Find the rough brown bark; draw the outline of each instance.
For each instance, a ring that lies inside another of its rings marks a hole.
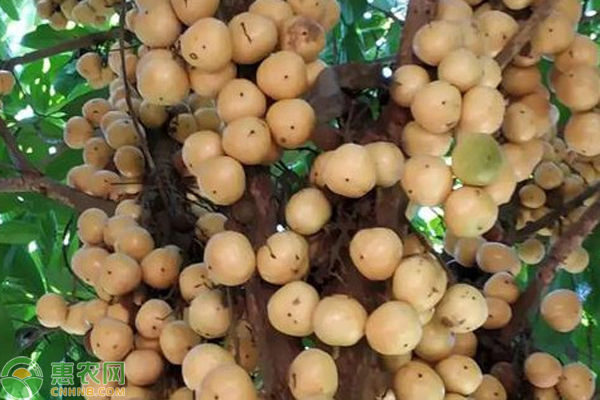
[[[323,246],[321,251],[329,251],[334,260],[329,260],[329,272],[337,278],[326,287],[326,292],[347,294],[357,299],[370,312],[389,298],[388,289],[385,283],[369,281],[362,276],[353,265],[349,257],[348,244],[355,231],[363,227],[382,226],[388,227],[399,233],[405,233],[408,229],[408,223],[404,216],[407,200],[402,190],[397,186],[391,188],[379,188],[371,195],[356,201],[352,200],[341,202],[336,213],[338,217],[337,226],[341,231],[335,233],[336,240],[334,246]],[[338,350],[337,363],[340,376],[340,384],[336,398],[352,400],[374,399],[382,397],[390,386],[390,376],[380,362],[378,356],[363,339],[358,345]],[[403,29],[400,49],[396,57],[396,66],[418,62],[412,51],[412,42],[414,35],[420,27],[429,22],[435,14],[436,0],[412,0],[409,4],[407,19]],[[363,131],[357,141],[362,142],[386,140],[399,144],[401,128],[410,120],[410,112],[391,101],[384,109],[380,122],[381,130],[377,132]]]

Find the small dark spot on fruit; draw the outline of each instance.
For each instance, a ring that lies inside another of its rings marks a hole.
[[[189,57],[193,60],[199,59],[198,58],[197,54],[192,52],[192,53],[189,54]]]

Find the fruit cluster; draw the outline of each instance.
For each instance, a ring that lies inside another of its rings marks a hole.
[[[551,209],[546,197],[573,198],[596,180],[598,115],[593,109],[600,98],[600,76],[597,72],[598,54],[588,40],[573,33],[582,7],[576,0],[559,0],[556,10],[536,29],[529,54],[519,56],[503,71],[495,60],[520,28],[511,14],[473,0],[440,0],[435,19],[417,31],[411,47],[422,64],[400,66],[394,73],[390,96],[400,106],[409,108],[414,120],[403,127],[401,147],[391,142],[347,143],[318,155],[310,169],[310,186],[293,194],[285,206],[285,229],[272,235],[256,250],[244,234],[226,228],[227,217],[218,211],[239,201],[246,191],[246,166],[273,164],[284,151],[296,149],[310,140],[318,116],[303,97],[327,66],[317,58],[325,45],[325,35],[341,17],[336,0],[258,0],[227,23],[215,17],[220,1],[138,0],[126,17],[126,25],[143,44],[136,49],[124,42],[111,46],[106,66],[95,52],[84,54],[76,68],[92,87],[109,86],[109,99],[92,99],[65,125],[64,140],[69,147],[83,150],[84,164],[69,171],[68,184],[91,195],[120,201],[113,217],[96,208],[80,214],[77,231],[83,244],[70,261],[73,273],[96,291],[97,299],[71,304],[53,293],[39,299],[36,312],[42,325],[89,337],[90,350],[102,361],[125,360],[128,396],[152,400],[167,364],[180,365],[184,386],[168,394],[174,399],[225,400],[259,399],[251,377],[256,372],[259,353],[253,327],[245,320],[235,320],[227,296],[229,287],[243,286],[256,276],[279,287],[267,302],[267,320],[279,333],[298,338],[314,335],[318,342],[335,347],[351,347],[364,339],[394,377],[386,400],[507,399],[504,383],[495,376],[500,366],[485,374],[475,360],[478,345],[475,331],[501,329],[512,320],[512,305],[521,296],[515,278],[524,264],[539,264],[556,230],[547,227],[516,248],[482,238],[497,222],[500,205],[510,202],[517,188],[521,207],[518,226],[541,217]],[[437,257],[425,249],[416,235],[402,236],[387,227],[371,227],[351,232],[348,259],[365,280],[390,283],[389,299],[370,310],[350,293],[321,294],[306,278],[311,272],[308,237],[319,232],[335,217],[331,198],[361,198],[377,187],[387,188],[400,185],[410,200],[407,215],[420,207],[442,207],[447,228],[445,250],[465,269],[476,265],[487,278],[482,289],[468,283],[453,283]],[[197,237],[205,243],[204,261],[185,266],[185,255],[175,246],[156,247],[151,234],[138,223],[144,210],[132,197],[140,194],[147,164],[141,147],[147,134],[162,127],[182,148],[175,161],[182,175],[195,178],[192,190],[215,206],[217,212],[195,207]],[[595,389],[590,370],[581,364],[561,365],[550,356],[534,353],[525,364],[526,376],[541,398],[590,399]],[[300,353],[289,367],[289,391],[297,400],[333,400],[340,385],[335,357],[313,347]],[[559,332],[570,332],[581,323],[581,300],[570,290],[555,290],[544,297],[540,313],[546,322]],[[556,135],[557,117],[537,66],[542,56],[554,56],[557,72],[552,75],[556,97],[574,112],[566,128],[565,142]],[[562,265],[573,274],[587,268],[588,254],[580,247]],[[70,15],[80,22],[97,20],[77,7],[95,9],[91,0],[73,6]],[[530,1],[505,0],[505,6],[512,11],[536,6]],[[170,296],[149,299],[147,294],[170,290]]]
[[[67,28],[67,24],[71,21],[78,24],[90,26],[101,26],[105,24],[109,18],[115,14],[114,6],[118,4],[118,1],[106,0],[36,0],[36,11],[37,15],[40,19],[47,20],[52,29],[63,30]]]

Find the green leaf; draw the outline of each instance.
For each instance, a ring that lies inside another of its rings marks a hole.
[[[67,40],[81,37],[97,31],[93,29],[89,28],[76,27],[69,30],[55,30],[47,24],[39,25],[35,30],[24,35],[21,41],[21,45],[27,47],[34,49],[43,49],[58,44]]]
[[[4,305],[0,304],[0,343],[2,343],[2,352],[0,352],[0,365],[3,365],[9,360],[16,356],[15,355],[17,347],[15,341],[15,333],[13,325],[10,316]]]
[[[67,96],[74,90],[76,86],[80,85],[85,83],[85,79],[78,74],[76,70],[76,61],[72,61],[64,66],[64,68],[61,68],[54,80],[53,84],[57,92]]]
[[[0,243],[9,244],[26,244],[36,239],[39,234],[39,224],[35,223],[16,220],[13,220],[0,224]]]
[[[69,149],[64,149],[59,151],[46,165],[44,172],[49,176],[55,179],[60,180],[64,179],[68,171],[73,167],[82,164],[82,158],[81,151]]]
[[[81,115],[81,109],[84,103],[89,100],[95,98],[101,97],[102,98],[108,98],[108,90],[106,87],[105,89],[92,91],[84,91],[84,93],[76,97],[72,97],[70,102],[66,104],[59,110],[69,116]],[[87,88],[87,86],[81,86],[77,88]]]
[[[0,8],[12,19],[16,21],[20,20],[19,13],[19,12],[16,7],[12,0],[0,0]]]
[[[40,354],[37,360],[36,360],[42,370],[44,377],[50,377],[52,372],[51,364],[54,362],[59,362],[64,359],[70,344],[66,333],[62,332],[51,333],[47,338],[47,341],[41,342],[36,349]],[[39,393],[50,393],[51,383],[52,379],[44,379],[44,383]]]

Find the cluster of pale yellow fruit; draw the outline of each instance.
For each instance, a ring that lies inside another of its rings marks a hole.
[[[184,256],[176,246],[156,247],[151,234],[138,224],[144,209],[129,197],[140,194],[147,161],[140,147],[151,130],[164,128],[182,147],[179,157],[181,174],[197,178],[193,190],[216,206],[229,206],[240,200],[247,188],[244,166],[268,165],[279,159],[283,151],[296,149],[308,142],[316,122],[315,110],[302,97],[314,84],[326,65],[317,58],[325,45],[325,35],[340,19],[340,6],[335,0],[259,0],[226,23],[215,17],[220,1],[140,0],[126,15],[126,25],[143,44],[139,48],[112,46],[106,63],[93,51],[80,57],[76,68],[92,87],[109,86],[109,98],[88,100],[79,116],[68,119],[63,139],[70,148],[83,150],[84,165],[74,167],[67,176],[69,185],[94,196],[120,201],[113,217],[96,208],[81,213],[77,230],[83,245],[70,260],[73,273],[98,294],[95,300],[70,304],[58,294],[46,294],[36,304],[40,324],[76,335],[89,335],[90,349],[101,361],[125,361],[128,399],[160,399],[152,386],[162,378],[167,363],[181,366],[184,385],[168,395],[173,399],[232,400],[259,399],[251,376],[257,369],[259,351],[251,324],[233,318],[225,289],[245,284],[256,276],[279,287],[267,303],[268,322],[282,334],[300,338],[312,335],[330,347],[352,347],[364,338],[394,377],[385,399],[412,400],[507,399],[506,389],[492,371],[485,375],[475,360],[478,329],[497,330],[509,324],[520,291],[515,278],[523,264],[539,264],[556,231],[550,228],[514,248],[481,237],[496,224],[499,206],[510,201],[519,182],[529,181],[519,189],[519,227],[548,213],[545,192],[555,191],[570,200],[596,180],[600,115],[593,109],[600,99],[597,50],[588,38],[573,33],[582,8],[576,0],[559,0],[556,10],[535,31],[530,54],[518,56],[503,72],[495,59],[519,29],[517,20],[478,1],[440,0],[435,20],[419,29],[412,44],[414,53],[423,63],[436,68],[436,79],[421,65],[405,65],[394,71],[390,97],[400,106],[410,108],[414,120],[403,127],[401,148],[391,142],[347,143],[318,155],[310,169],[310,186],[293,194],[285,206],[285,230],[274,233],[256,250],[245,235],[225,229],[226,215],[196,207],[198,238],[206,243],[203,262],[184,266]],[[353,265],[368,281],[389,281],[392,297],[370,313],[350,294],[322,295],[304,279],[311,271],[308,237],[322,230],[334,214],[326,190],[348,198],[360,198],[376,187],[401,186],[410,200],[409,216],[420,207],[442,207],[448,230],[444,249],[466,268],[476,266],[490,275],[482,289],[463,283],[449,283],[446,270],[413,234],[402,238],[389,228],[375,227],[355,231],[348,248]],[[563,366],[549,354],[535,353],[528,358],[524,372],[539,399],[587,400],[594,394],[594,379],[588,367],[578,363]],[[289,367],[289,391],[297,400],[333,400],[340,385],[335,357],[314,347],[301,352]],[[575,292],[559,289],[543,297],[541,317],[556,331],[571,332],[582,322],[582,304]],[[64,17],[86,24],[98,23],[109,9],[97,11],[92,0],[47,9],[48,0],[40,0],[37,11],[58,26]],[[537,65],[542,55],[555,57],[552,89],[559,100],[574,112],[562,140],[556,136],[557,111],[551,105]],[[580,247],[561,266],[572,274],[585,270],[590,259]],[[175,291],[186,307],[174,307],[163,299],[147,298],[146,289]],[[531,1],[506,1],[509,9],[529,8]],[[244,65],[256,65],[256,73],[249,76]]]
[[[90,26],[101,26],[105,24],[109,18],[115,14],[114,6],[119,4],[115,1],[99,0],[36,0],[36,14],[40,19],[47,20],[50,26],[56,30],[62,30],[66,29],[69,22]]]

